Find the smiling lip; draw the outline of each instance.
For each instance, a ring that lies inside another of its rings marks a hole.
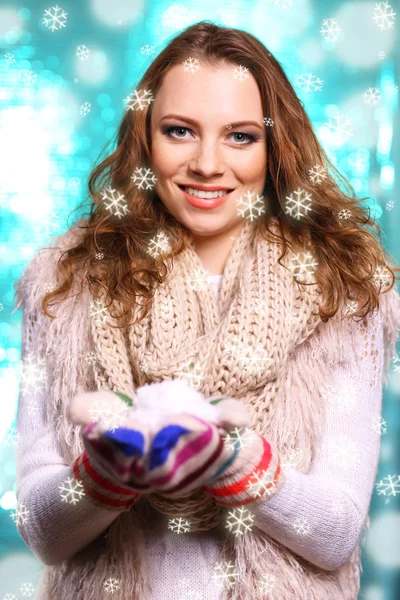
[[[214,198],[208,199],[199,198],[199,197],[188,194],[184,189],[180,188],[187,201],[193,206],[197,208],[204,209],[213,209],[218,207],[225,203],[229,199],[232,192],[230,192],[221,197]]]
[[[222,186],[216,186],[218,185],[212,186],[206,186],[198,184],[194,185],[195,184],[178,184],[181,189],[185,187],[192,187],[192,188],[204,191],[213,191],[228,190],[233,191],[231,190],[233,189]]]

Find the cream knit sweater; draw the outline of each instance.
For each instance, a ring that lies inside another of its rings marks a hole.
[[[353,363],[350,357],[338,367],[326,391],[329,406],[320,454],[306,475],[296,470],[296,461],[286,466],[286,480],[281,490],[267,502],[254,508],[255,525],[289,549],[323,569],[334,570],[348,560],[360,538],[363,524],[368,512],[377,472],[380,445],[379,418],[381,414],[382,382],[374,379],[374,371],[384,362],[382,324],[378,322],[377,339],[366,339],[363,366]],[[18,502],[29,510],[29,519],[17,524],[20,534],[33,553],[45,564],[52,565],[70,557],[95,539],[118,517],[118,513],[97,507],[85,496],[78,499],[72,512],[73,494],[66,495],[62,490],[73,476],[72,468],[66,464],[57,443],[55,432],[46,425],[44,414],[45,395],[36,394],[34,403],[27,392],[20,391],[17,424],[19,435],[17,458]],[[219,541],[213,529],[188,536],[167,529],[165,516],[154,511],[153,528],[146,536],[153,600],[220,599],[220,589],[212,580],[213,566],[216,560]],[[209,276],[217,295],[221,276]],[[355,457],[363,457],[361,470]],[[25,350],[29,351],[29,341],[24,337]],[[23,336],[27,333],[25,318]]]

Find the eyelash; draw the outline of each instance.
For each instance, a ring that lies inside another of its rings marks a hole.
[[[240,143],[236,145],[240,146],[247,146],[252,144],[258,141],[258,137],[252,134],[241,132],[232,132],[231,135],[239,134],[244,135],[249,139],[249,143]],[[167,126],[163,128],[162,133],[171,139],[176,139],[178,138],[174,138],[170,135],[173,130],[180,129],[184,129],[188,131],[190,131],[190,129],[182,126]],[[180,138],[183,139],[185,138]]]

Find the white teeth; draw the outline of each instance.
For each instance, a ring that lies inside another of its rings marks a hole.
[[[196,189],[189,187],[184,187],[184,190],[191,195],[197,196],[201,198],[214,198],[221,197],[229,193],[228,190],[223,190],[212,192],[208,192],[201,190]]]

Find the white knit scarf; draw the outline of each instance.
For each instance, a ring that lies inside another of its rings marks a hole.
[[[290,464],[303,473],[307,472],[318,451],[324,424],[324,402],[321,390],[335,364],[355,352],[360,353],[359,325],[350,319],[336,318],[323,324],[318,314],[319,291],[317,285],[303,286],[296,282],[288,265],[293,255],[289,252],[280,266],[281,245],[263,240],[250,221],[245,221],[225,265],[218,301],[193,246],[174,259],[171,273],[164,285],[157,287],[149,314],[136,325],[123,329],[115,329],[106,325],[114,320],[101,309],[101,300],[91,298],[84,283],[82,294],[68,298],[52,312],[58,315],[50,324],[37,310],[40,298],[39,286],[56,280],[56,257],[34,263],[23,288],[29,291],[27,302],[38,319],[37,350],[47,355],[50,373],[48,414],[57,431],[59,443],[70,465],[83,450],[79,428],[68,421],[67,404],[78,390],[112,389],[131,394],[142,384],[175,378],[187,378],[191,385],[208,397],[224,394],[242,400],[250,410],[253,428],[277,447],[283,464]],[[46,568],[39,599],[98,600],[108,597],[102,586],[104,579],[115,576],[121,584],[114,598],[125,600],[150,598],[145,557],[146,520],[154,509],[168,516],[189,518],[192,532],[214,528],[222,541],[220,559],[226,566],[230,560],[238,574],[221,594],[224,600],[262,599],[268,596],[259,586],[266,573],[275,578],[274,597],[287,600],[304,599],[356,600],[359,587],[360,560],[358,546],[347,564],[333,572],[324,571],[294,553],[257,528],[242,535],[234,535],[224,526],[230,510],[216,505],[200,491],[186,498],[172,501],[158,496],[143,497],[129,512],[122,513],[102,536],[63,564]],[[393,354],[400,315],[399,295],[393,290],[380,298],[385,327],[387,350],[385,365],[387,370]],[[60,240],[62,249],[77,244],[69,231]],[[97,361],[82,360],[94,351]],[[278,226],[272,217],[270,227]]]

